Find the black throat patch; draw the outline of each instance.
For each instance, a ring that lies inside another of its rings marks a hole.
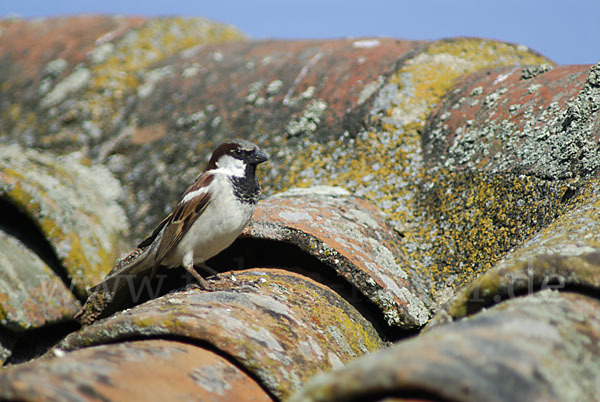
[[[250,204],[256,204],[260,195],[260,186],[255,175],[256,165],[247,164],[244,176],[238,177],[233,176],[229,178],[233,186],[233,193],[240,202]]]

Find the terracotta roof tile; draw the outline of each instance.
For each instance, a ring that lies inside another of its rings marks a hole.
[[[600,352],[598,331],[600,300],[578,294],[546,290],[536,294],[507,301],[464,320],[440,327],[412,339],[401,342],[391,348],[356,360],[332,373],[319,375],[309,382],[291,401],[342,401],[369,398],[375,395],[381,399],[388,396],[437,400],[480,401],[539,400],[553,401],[592,400],[597,396],[600,373],[596,359]]]
[[[425,130],[424,140],[426,157],[432,165],[441,163],[451,169],[485,169],[489,171],[515,171],[547,179],[565,179],[577,173],[593,172],[600,164],[595,147],[600,137],[600,117],[593,114],[595,98],[599,96],[598,84],[591,85],[588,81],[591,66],[576,65],[555,67],[543,65],[536,67],[508,67],[480,72],[464,77],[448,95],[432,115]]]
[[[102,278],[105,271],[123,251],[117,241],[128,229],[123,209],[117,204],[117,199],[123,195],[121,185],[104,166],[86,166],[86,161],[76,155],[58,159],[53,156],[15,145],[9,145],[0,149],[0,190],[3,200],[14,208],[11,225],[17,234],[24,221],[31,220],[35,228],[47,241],[56,261],[39,250],[35,250],[35,233],[21,233],[20,238],[30,236],[31,248],[50,264],[61,265],[74,283],[74,287],[68,290],[80,296],[85,295],[86,289],[93,282]],[[52,266],[53,271],[61,267]]]
[[[0,20],[0,26],[2,30],[2,36],[0,40],[0,54],[9,59],[15,60],[13,64],[8,64],[11,78],[9,84],[30,80],[28,85],[34,84],[48,73],[46,69],[48,63],[57,59],[62,59],[72,66],[86,61],[88,55],[95,47],[104,43],[118,39],[126,33],[141,26],[146,22],[146,18],[91,15],[59,18],[41,18],[30,20]],[[58,71],[57,75],[67,76]]]
[[[387,225],[383,214],[367,202],[351,195],[345,189],[330,187],[313,187],[306,189],[297,189],[277,194],[259,203],[251,223],[245,230],[243,235],[253,239],[264,239],[294,244],[304,252],[313,256],[335,272],[336,276],[348,281],[379,308],[388,325],[408,330],[422,327],[429,319],[432,305],[427,278],[423,278],[420,272],[413,270],[398,245],[392,228]],[[287,266],[294,262],[281,260],[280,264]]]
[[[333,291],[305,277],[285,271],[269,269],[255,269],[236,273],[234,280],[227,274],[221,274],[221,281],[214,285],[224,290],[206,292],[195,289],[168,294],[98,322],[68,336],[58,347],[68,351],[94,345],[148,337],[170,338],[175,337],[208,344],[229,356],[259,379],[265,388],[280,398],[288,396],[317,371],[328,370],[362,354],[381,348],[383,344],[373,326],[349,304]]]
[[[0,379],[0,398],[35,401],[50,400],[146,400],[150,401],[182,399],[189,400],[225,400],[270,401],[269,395],[249,376],[226,359],[211,351],[192,345],[170,340],[142,340],[92,347],[70,353],[58,352],[53,357],[6,369]]]

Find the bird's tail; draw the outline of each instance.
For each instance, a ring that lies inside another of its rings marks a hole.
[[[115,266],[107,275],[103,281],[89,289],[89,296],[83,307],[73,318],[82,325],[89,325],[99,318],[107,315],[112,312],[120,310],[117,305],[124,293],[130,292],[133,299],[133,293],[140,294],[138,290],[134,289],[134,280],[145,273],[150,274],[155,264],[153,249],[151,246],[143,249],[139,248],[127,256],[119,260]]]

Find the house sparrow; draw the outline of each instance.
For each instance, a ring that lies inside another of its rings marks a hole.
[[[221,145],[215,150],[205,170],[187,189],[174,209],[155,229],[150,236],[143,240],[135,251],[119,261],[102,282],[90,289],[91,293],[83,308],[73,317],[82,324],[89,324],[102,315],[106,306],[131,277],[142,275],[153,277],[159,265],[169,268],[182,266],[195,277],[202,288],[209,289],[207,281],[195,270],[193,266],[203,266],[204,262],[232,244],[250,220],[260,193],[260,187],[255,174],[257,165],[268,160],[268,155],[254,144],[244,140],[232,140]]]

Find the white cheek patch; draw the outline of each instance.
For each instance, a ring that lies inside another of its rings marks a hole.
[[[216,163],[217,167],[216,171],[224,174],[233,176],[242,177],[245,175],[245,171],[246,165],[243,161],[232,157],[228,155],[223,155],[225,156],[220,157]]]
[[[185,203],[199,196],[201,196],[205,194],[208,190],[208,189],[204,187],[199,189],[189,192],[191,193],[186,194],[182,200],[183,203]]]

